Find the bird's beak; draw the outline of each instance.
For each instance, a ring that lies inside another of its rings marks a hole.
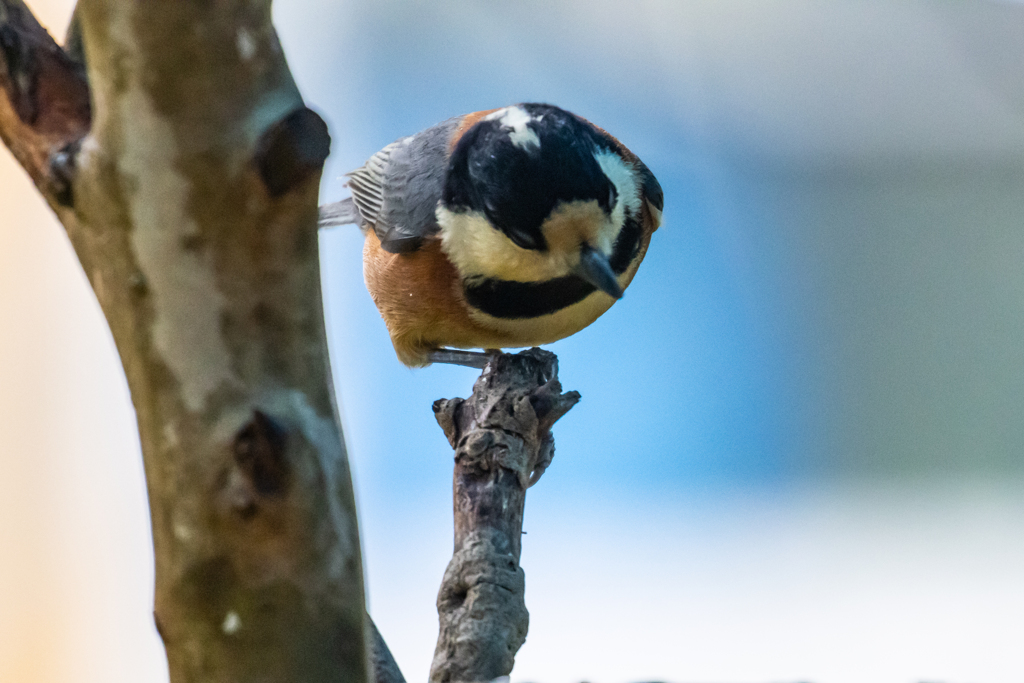
[[[616,299],[620,299],[623,295],[623,290],[619,284],[606,256],[589,245],[585,244],[581,247],[580,261],[574,272],[578,276],[602,291]]]

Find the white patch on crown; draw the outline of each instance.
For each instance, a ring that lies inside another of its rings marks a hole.
[[[542,117],[533,117],[519,106],[511,106],[496,111],[486,116],[483,120],[498,120],[502,126],[511,129],[509,136],[513,145],[521,149],[533,148],[540,149],[540,140],[536,133],[527,125],[530,121],[538,120]]]

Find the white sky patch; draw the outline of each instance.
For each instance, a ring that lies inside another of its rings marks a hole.
[[[511,129],[509,136],[513,144],[522,149],[529,147],[540,148],[539,136],[526,124],[534,120],[540,120],[540,117],[533,117],[519,106],[512,106],[497,111],[487,116],[484,120],[498,120],[502,126]]]

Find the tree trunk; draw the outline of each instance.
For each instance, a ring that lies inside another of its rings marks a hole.
[[[347,460],[334,412],[321,307],[316,222],[318,176],[330,144],[325,124],[301,102],[270,21],[270,2],[233,0],[142,3],[112,0],[83,0],[77,10],[83,52],[75,59],[55,45],[20,0],[0,0],[0,134],[61,219],[110,325],[127,376],[142,438],[156,555],[156,618],[174,683],[366,681],[368,672],[360,550]]]

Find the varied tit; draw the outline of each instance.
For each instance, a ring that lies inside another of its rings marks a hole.
[[[609,308],[631,282],[661,219],[664,193],[648,167],[614,137],[580,117],[548,104],[523,104],[454,118],[390,144],[348,175],[352,198],[320,208],[320,226],[356,223],[365,230],[364,275],[367,287],[385,322],[399,359],[409,367],[445,362],[482,367],[488,355],[454,349],[526,347],[554,342],[585,328]]]

